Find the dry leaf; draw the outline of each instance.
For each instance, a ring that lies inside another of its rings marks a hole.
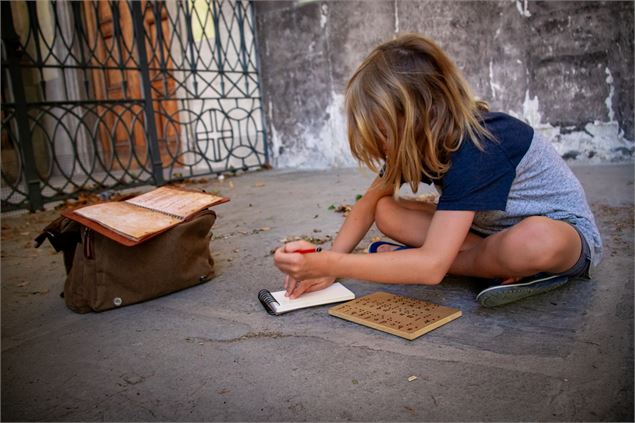
[[[412,196],[404,196],[403,198],[407,200],[412,200],[425,203],[435,204],[438,202],[439,196],[438,194],[432,193],[426,193],[428,194],[424,194]]]
[[[348,216],[350,213],[352,209],[352,206],[348,204],[342,204],[338,206],[337,206],[334,211],[338,213],[342,213],[344,216]]]
[[[194,178],[195,179],[190,178],[189,179],[185,179],[180,182],[183,184],[204,184],[209,182],[208,178],[202,178],[198,179]]]

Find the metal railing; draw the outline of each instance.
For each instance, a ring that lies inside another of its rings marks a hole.
[[[72,197],[81,192],[93,192],[149,184],[158,185],[185,178],[258,168],[268,164],[267,136],[261,99],[253,5],[247,1],[193,0],[171,1],[22,1],[2,2],[2,171],[1,186],[3,211],[21,208],[39,209],[46,203]]]

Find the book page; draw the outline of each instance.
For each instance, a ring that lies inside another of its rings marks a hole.
[[[127,238],[138,240],[142,239],[146,236],[178,224],[182,220],[177,218],[142,208],[123,202],[108,202],[85,207],[75,210],[74,213],[80,215],[98,223],[114,231]]]
[[[280,313],[293,310],[326,304],[355,299],[355,294],[341,284],[337,282],[322,290],[308,293],[302,295],[296,299],[291,299],[285,296],[285,291],[272,292],[271,294],[279,304],[276,308],[276,312]]]
[[[186,191],[169,187],[162,187],[125,201],[132,204],[185,218],[224,199],[214,195],[200,192]]]

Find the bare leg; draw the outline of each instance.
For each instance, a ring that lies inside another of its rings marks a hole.
[[[537,216],[528,218],[514,226],[485,238],[469,233],[449,271],[449,274],[487,278],[499,278],[511,282],[519,278],[541,272],[557,273],[565,271],[575,264],[581,253],[581,240],[577,231],[568,223]],[[377,203],[376,224],[380,231],[392,239],[410,246],[417,247],[423,245],[431,219],[435,209],[434,205],[404,200],[396,201],[390,197],[384,197]]]
[[[451,267],[450,273],[460,275],[494,278],[516,278],[533,275],[540,272],[555,273],[560,273],[569,269],[576,263],[580,256],[582,247],[582,242],[578,233],[570,224],[540,216],[529,217],[512,227],[487,237],[483,239],[481,243],[468,250],[460,251]]]
[[[375,224],[382,233],[396,241],[412,247],[419,247],[423,245],[426,237],[428,228],[433,215],[437,207],[433,204],[409,200],[402,200],[396,201],[391,197],[383,197],[377,204],[375,220]],[[462,244],[461,251],[470,249],[482,241],[484,239],[473,233],[468,233],[463,245]],[[387,245],[388,248],[380,249],[380,252],[393,250]]]

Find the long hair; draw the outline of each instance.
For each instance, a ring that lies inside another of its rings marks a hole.
[[[402,182],[407,182],[415,192],[423,174],[431,179],[438,179],[450,168],[450,154],[458,149],[466,136],[482,150],[481,140],[485,138],[493,139],[492,134],[478,122],[480,113],[489,109],[487,103],[475,99],[468,84],[457,67],[432,40],[416,34],[407,34],[377,46],[360,65],[348,83],[346,91],[346,110],[348,125],[348,138],[353,157],[377,173],[383,165],[383,179],[386,184],[393,185],[397,193]]]

